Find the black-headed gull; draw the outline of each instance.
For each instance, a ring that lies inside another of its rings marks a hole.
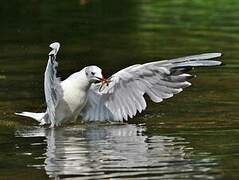
[[[41,125],[46,124],[51,124],[52,127],[57,126],[66,121],[76,120],[79,115],[86,121],[119,121],[128,120],[128,117],[132,118],[137,112],[141,113],[146,107],[146,102],[144,96],[146,93],[152,101],[158,103],[182,91],[186,87],[190,86],[192,84],[187,81],[194,76],[186,73],[194,67],[203,66],[216,66],[221,64],[221,61],[210,60],[221,56],[221,53],[209,53],[184,57],[175,59],[159,61],[134,65],[121,70],[113,75],[109,79],[104,79],[102,75],[102,70],[96,66],[89,66],[84,68],[80,71],[73,74],[63,81],[56,77],[56,69],[57,65],[56,58],[57,53],[60,47],[60,43],[56,42],[49,46],[53,49],[49,54],[48,64],[45,71],[44,84],[44,89],[47,108],[46,112],[42,113],[35,113],[29,112],[15,113],[18,115],[29,117],[38,121]]]

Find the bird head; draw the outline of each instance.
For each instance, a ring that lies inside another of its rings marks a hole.
[[[88,66],[87,68],[86,66],[85,72],[86,76],[90,83],[92,83],[103,82],[107,80],[103,77],[102,72],[102,71],[99,67],[95,66]]]

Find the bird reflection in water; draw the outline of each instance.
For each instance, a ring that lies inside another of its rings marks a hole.
[[[149,177],[168,178],[172,179],[177,178],[184,178],[189,179],[195,176],[202,176],[202,173],[205,174],[204,178],[209,178],[206,172],[210,170],[210,162],[204,163],[190,159],[190,155],[193,149],[189,147],[189,143],[183,138],[179,137],[159,136],[149,136],[145,135],[146,130],[145,126],[128,124],[126,125],[98,125],[78,126],[59,128],[53,128],[47,129],[38,127],[37,129],[19,132],[17,134],[22,137],[45,136],[47,143],[47,147],[45,155],[45,170],[49,177],[54,178],[73,178],[80,179],[91,178],[95,179],[110,178],[130,178]]]

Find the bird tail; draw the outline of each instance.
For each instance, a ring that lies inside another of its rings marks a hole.
[[[15,115],[23,116],[24,117],[28,117],[33,119],[41,123],[41,125],[47,124],[46,123],[46,119],[45,121],[44,116],[47,114],[45,113],[40,113],[26,112],[23,112],[19,113],[15,113]]]

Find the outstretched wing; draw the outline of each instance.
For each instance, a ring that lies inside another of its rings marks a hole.
[[[48,47],[52,48],[52,50],[49,54],[49,57],[47,65],[44,76],[44,86],[45,98],[47,106],[47,112],[48,118],[51,123],[52,126],[56,125],[55,124],[55,110],[60,98],[61,98],[63,94],[62,89],[60,83],[60,79],[56,77],[57,72],[56,68],[58,65],[58,63],[56,61],[56,56],[58,51],[60,47],[60,43],[56,42],[49,45],[51,46]]]
[[[87,104],[81,114],[84,120],[94,121],[97,120],[110,120],[119,121],[128,120],[128,117],[132,118],[138,112],[142,112],[146,107],[146,102],[144,96],[146,93],[150,98],[151,100],[158,103],[182,91],[186,87],[192,85],[187,81],[194,76],[186,73],[194,67],[203,66],[213,66],[220,65],[221,61],[209,60],[221,56],[221,53],[208,53],[206,54],[202,54],[169,60],[159,61],[138,65],[134,65],[124,69],[116,73],[110,78],[111,82],[100,93],[99,88],[100,84],[92,85],[89,91]]]

